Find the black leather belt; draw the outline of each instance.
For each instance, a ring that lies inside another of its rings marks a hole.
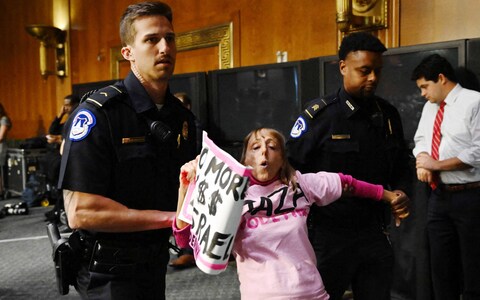
[[[476,182],[474,182],[462,184],[444,184],[440,185],[440,188],[445,191],[452,192],[456,192],[473,189],[480,188],[480,181]]]
[[[134,273],[136,269],[137,265],[147,263],[164,253],[168,253],[168,248],[167,243],[159,243],[141,246],[127,245],[113,241],[97,240],[93,248],[89,266],[89,271],[112,275],[119,274],[125,275]]]

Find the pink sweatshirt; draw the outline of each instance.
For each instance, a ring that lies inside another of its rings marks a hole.
[[[238,230],[233,250],[236,260],[242,299],[329,299],[320,275],[317,270],[315,254],[308,238],[306,221],[310,207],[314,203],[320,206],[327,205],[340,197],[342,193],[342,184],[348,184],[355,187],[354,195],[359,196],[365,196],[380,200],[384,189],[377,185],[372,185],[357,181],[350,176],[340,174],[323,172],[306,174],[302,174],[297,171],[296,175],[299,186],[296,191],[277,180],[264,186],[256,184],[249,187],[245,195],[242,221]],[[190,225],[181,230],[177,229],[174,222],[174,234],[180,247],[187,246],[190,233]]]

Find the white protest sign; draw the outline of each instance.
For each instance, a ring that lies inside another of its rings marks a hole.
[[[252,168],[243,166],[227,153],[214,144],[208,137],[206,132],[203,132],[203,147],[198,162],[195,182],[190,184],[179,218],[192,225],[191,230],[190,245],[195,250],[196,263],[200,270],[208,274],[218,274],[224,271],[227,267],[234,240],[241,218],[242,213],[244,192],[248,186],[248,180]]]

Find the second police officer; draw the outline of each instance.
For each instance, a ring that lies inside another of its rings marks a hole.
[[[343,86],[334,94],[312,101],[293,126],[288,144],[289,158],[293,166],[302,172],[312,172],[325,171],[349,174],[360,180],[382,185],[388,189],[394,190],[403,197],[407,197],[404,192],[410,189],[412,174],[409,165],[408,149],[405,144],[402,126],[398,111],[386,101],[374,95],[383,64],[381,55],[387,49],[373,34],[360,32],[348,35],[343,39],[339,51],[339,64],[340,72],[343,77]],[[390,299],[390,290],[393,272],[393,252],[386,233],[388,222],[389,208],[382,203],[371,200],[361,201],[348,197],[344,197],[326,207],[313,207],[310,214],[311,228],[311,240],[317,256],[317,265],[327,290],[332,300],[341,299],[346,290],[350,285],[356,300],[379,299]]]

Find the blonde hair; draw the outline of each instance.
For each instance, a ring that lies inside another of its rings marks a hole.
[[[253,130],[244,138],[243,142],[243,146],[241,158],[240,163],[245,164],[246,155],[248,148],[248,144],[251,138],[254,136],[256,137],[260,132],[264,130],[271,134],[278,142],[280,147],[281,155],[283,162],[281,168],[279,172],[279,178],[281,182],[287,185],[291,185],[294,190],[296,189],[297,185],[295,174],[295,170],[290,164],[287,158],[286,151],[285,142],[285,138],[282,133],[276,130],[271,128],[262,127]]]

